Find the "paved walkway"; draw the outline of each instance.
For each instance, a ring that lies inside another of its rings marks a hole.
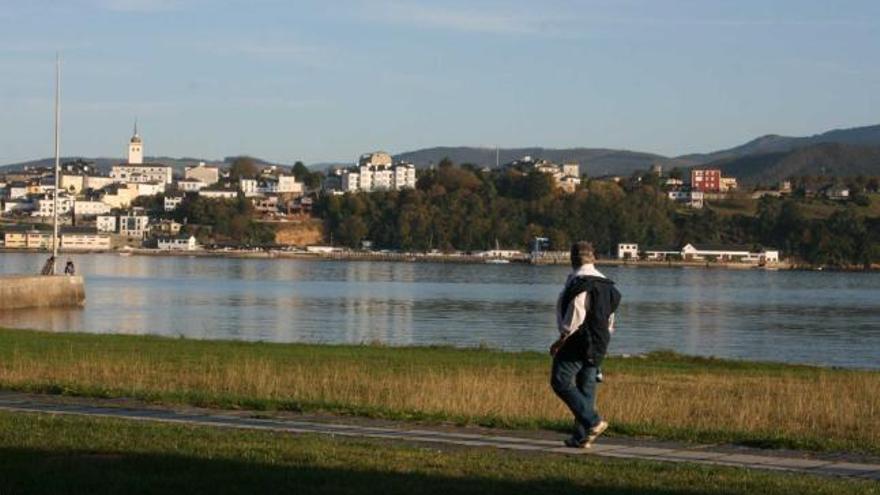
[[[590,455],[609,458],[624,458],[668,462],[679,462],[804,473],[880,480],[880,463],[852,461],[833,456],[809,456],[805,453],[770,451],[719,446],[676,445],[615,438],[602,438],[589,449],[575,449],[562,446],[562,435],[557,439],[527,437],[524,432],[450,430],[441,428],[411,427],[397,422],[385,425],[344,418],[283,417],[266,419],[253,417],[253,412],[163,408],[116,400],[81,399],[8,392],[0,392],[0,411],[59,414],[232,428],[356,437],[440,444],[463,447],[477,447],[569,455]]]

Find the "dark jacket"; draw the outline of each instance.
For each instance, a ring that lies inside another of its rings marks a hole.
[[[584,359],[591,365],[596,366],[600,365],[607,351],[610,340],[609,318],[618,308],[621,298],[621,294],[616,288],[613,281],[605,278],[593,276],[581,276],[572,279],[565,289],[562,300],[562,308],[567,308],[578,294],[587,292],[589,303],[586,317],[581,325],[567,340],[557,355],[561,359]]]

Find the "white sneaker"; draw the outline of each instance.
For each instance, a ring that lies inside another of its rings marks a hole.
[[[587,439],[586,440],[586,446],[591,445],[600,435],[606,431],[609,426],[608,422],[603,420],[589,430]]]

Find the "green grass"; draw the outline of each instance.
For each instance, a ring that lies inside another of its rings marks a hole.
[[[877,483],[706,466],[506,452],[484,449],[443,449],[374,441],[171,425],[138,423],[133,421],[26,414],[0,413],[0,493],[62,494],[67,493],[212,493],[308,493],[459,494],[525,493],[680,494],[777,494],[800,493],[823,494],[880,494]]]
[[[206,341],[140,336],[51,333],[0,329],[0,389],[104,398],[126,397],[164,404],[185,404],[205,407],[322,412],[398,420],[413,420],[512,428],[568,430],[571,417],[548,387],[549,357],[539,352],[508,353],[483,349],[466,350],[440,347],[335,346]],[[676,440],[823,451],[844,451],[880,454],[880,373],[875,372],[691,357],[658,351],[643,358],[609,358],[604,366],[608,381],[600,387],[599,408],[612,425],[611,434]],[[823,390],[821,401],[816,399],[815,390]]]

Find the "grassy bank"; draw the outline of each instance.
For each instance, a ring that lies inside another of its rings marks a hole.
[[[880,493],[877,483],[702,466],[502,452],[487,449],[443,450],[374,441],[337,440],[327,437],[286,435],[266,432],[235,431],[175,425],[151,425],[128,421],[0,413],[0,493],[229,493],[318,493],[449,494],[534,493],[673,494],[677,493],[772,494],[799,493],[831,494]]]
[[[548,387],[549,357],[542,354],[442,348],[392,348],[373,346],[322,346],[186,340],[139,336],[66,334],[6,330],[0,331],[0,388],[99,397],[131,397],[156,402],[268,410],[323,411],[383,418],[446,421],[506,427],[568,429],[571,418]],[[774,447],[880,453],[880,373],[872,372],[694,358],[656,352],[645,359],[609,358],[605,367],[607,382],[600,387],[599,407],[612,425],[612,433],[703,442],[727,442]]]

